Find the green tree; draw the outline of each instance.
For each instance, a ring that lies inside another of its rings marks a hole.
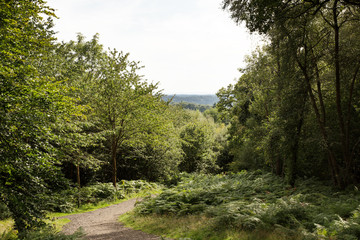
[[[77,129],[77,133],[69,126],[65,126],[69,132],[73,139],[79,139],[78,143],[69,146],[67,151],[72,158],[76,155],[81,157],[82,161],[74,160],[82,166],[94,163],[94,159],[101,159],[112,164],[112,171],[114,186],[116,177],[120,172],[124,178],[143,177],[151,179],[162,177],[177,168],[178,155],[176,150],[177,142],[173,128],[171,113],[169,111],[169,105],[161,100],[162,95],[156,91],[156,84],[149,84],[136,73],[141,67],[135,62],[128,60],[128,55],[121,52],[113,51],[105,52],[99,41],[99,36],[95,35],[91,40],[87,41],[79,34],[77,40],[59,44],[55,52],[59,59],[51,58],[55,63],[56,67],[50,69],[64,84],[72,89],[71,95],[80,99],[79,104],[87,107],[87,118],[72,122],[73,128]],[[93,151],[89,154],[86,145],[93,144],[99,140],[103,143],[96,148],[90,147]],[[106,179],[108,165],[104,164],[101,170],[102,179]],[[174,152],[173,156],[168,155],[170,151]],[[169,143],[174,143],[170,148]],[[91,136],[85,138],[86,134]],[[145,165],[150,169],[145,169]]]
[[[182,128],[180,134],[181,143],[184,154],[184,160],[180,163],[179,168],[180,171],[191,172],[215,172],[219,168],[216,163],[217,156],[221,150],[216,149],[216,141],[215,124],[207,119],[199,112],[191,112],[191,117],[190,121],[185,124]]]
[[[355,1],[326,0],[320,1],[266,1],[256,0],[248,1],[238,0],[224,0],[224,7],[229,9],[236,22],[245,21],[250,31],[257,31],[268,36],[272,45],[277,47],[277,51],[290,57],[297,65],[292,67],[292,73],[300,70],[301,78],[289,78],[288,82],[300,79],[297,83],[297,88],[301,90],[305,86],[319,130],[321,134],[328,157],[328,165],[336,186],[343,187],[350,183],[355,181],[356,171],[356,165],[359,161],[354,153],[358,147],[359,131],[357,127],[359,116],[356,110],[358,98],[356,91],[357,87],[355,82],[359,80],[359,66],[358,58],[360,51],[355,37],[360,33],[356,27],[359,23],[359,4]]]
[[[276,48],[267,46],[262,49],[255,52],[247,58],[247,66],[242,70],[243,74],[234,87],[230,87],[226,90],[222,89],[219,95],[220,100],[217,106],[219,110],[231,116],[231,126],[229,127],[230,139],[230,151],[234,156],[234,162],[232,166],[235,170],[246,168],[263,168],[265,163],[269,164],[277,175],[284,175],[292,185],[296,176],[296,164],[298,159],[298,155],[300,136],[304,120],[307,100],[306,89],[303,84],[297,84],[303,80],[299,75],[299,70],[290,66],[295,61],[288,58],[288,55],[280,54]]]
[[[1,1],[0,6],[0,120],[0,198],[9,208],[15,221],[15,225],[20,233],[36,228],[44,224],[41,220],[45,217],[46,199],[45,195],[49,189],[59,183],[60,176],[55,164],[59,162],[55,159],[56,150],[51,141],[57,137],[52,127],[59,122],[67,121],[73,114],[79,113],[75,103],[75,99],[66,96],[67,89],[49,75],[42,75],[37,67],[36,60],[43,59],[45,52],[53,43],[53,36],[51,19],[46,20],[42,19],[47,16],[54,16],[52,10],[47,7],[44,1],[36,1],[28,0],[20,1],[14,0],[12,1]]]
[[[65,94],[69,97],[77,99],[76,104],[79,109],[82,109],[82,115],[74,115],[67,121],[57,123],[54,127],[56,132],[61,133],[61,137],[54,140],[58,150],[58,154],[57,158],[61,160],[63,166],[71,165],[70,170],[71,174],[66,174],[66,176],[73,174],[73,166],[75,167],[76,181],[79,189],[81,188],[80,169],[87,170],[94,170],[98,169],[102,162],[93,152],[103,138],[98,133],[99,131],[89,117],[91,110],[89,104],[91,80],[96,77],[96,72],[104,55],[102,46],[98,44],[98,35],[95,35],[91,41],[85,43],[83,35],[79,34],[76,41],[72,41],[65,43],[57,43],[48,47],[44,53],[43,58],[35,60],[35,64],[41,75],[52,76],[64,87],[69,88]],[[69,172],[65,168],[63,172]]]
[[[142,145],[147,138],[153,134],[154,130],[162,127],[158,117],[163,108],[163,104],[161,99],[162,95],[158,92],[156,92],[157,84],[149,84],[140,77],[137,72],[140,68],[137,62],[128,60],[129,54],[124,54],[113,50],[104,57],[99,76],[92,82],[92,98],[90,102],[93,111],[93,117],[104,134],[108,138],[113,172],[113,181],[114,187],[116,187],[117,175],[117,165],[119,148],[125,144],[132,146]]]

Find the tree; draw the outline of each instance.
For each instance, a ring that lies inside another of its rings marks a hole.
[[[216,172],[219,168],[216,163],[217,157],[220,151],[219,146],[217,149],[216,142],[215,124],[211,120],[204,118],[200,112],[190,112],[191,119],[183,126],[181,130],[180,135],[182,150],[184,153],[184,160],[180,163],[179,168],[180,171],[191,172]]]
[[[54,54],[61,57],[59,59],[51,58],[57,66],[50,69],[56,77],[72,89],[70,95],[80,99],[78,104],[86,108],[87,119],[78,119],[65,127],[73,139],[80,141],[67,147],[67,151],[71,158],[82,156],[92,156],[92,158],[77,160],[73,163],[78,167],[80,162],[82,166],[94,163],[93,159],[101,159],[112,164],[111,174],[114,187],[116,184],[117,175],[126,171],[123,177],[137,177],[141,174],[145,177],[152,179],[166,175],[171,171],[170,165],[176,169],[178,156],[176,149],[177,146],[168,104],[161,100],[162,95],[156,91],[157,84],[148,84],[137,72],[141,67],[135,62],[128,60],[129,54],[115,51],[105,51],[99,41],[99,36],[95,35],[89,42],[80,33],[76,41],[59,44]],[[101,143],[90,153],[85,145],[94,144],[94,140]],[[102,164],[102,179],[107,179],[107,164]],[[174,153],[174,157],[167,156],[170,151]],[[145,170],[141,164],[148,166],[150,170]],[[171,147],[167,145],[174,143]],[[90,138],[85,138],[86,134]]]
[[[70,162],[76,169],[76,179],[78,188],[81,188],[80,169],[89,170],[97,170],[103,163],[100,156],[94,153],[96,148],[100,148],[100,142],[104,139],[101,135],[101,130],[95,126],[95,122],[90,118],[92,111],[91,107],[93,83],[100,73],[99,70],[105,56],[102,45],[99,44],[99,35],[97,34],[89,41],[85,41],[85,37],[78,33],[76,41],[65,42],[56,44],[56,46],[48,52],[47,62],[42,64],[47,66],[43,68],[45,74],[49,74],[55,76],[57,80],[62,82],[64,86],[66,86],[71,90],[67,92],[68,96],[78,99],[77,106],[83,110],[83,116],[75,116],[69,121],[63,123],[57,126],[57,130],[62,132],[65,136],[57,142],[59,150],[61,148],[61,157],[64,162]]]
[[[359,116],[355,110],[358,98],[356,94],[356,82],[359,78],[359,71],[360,63],[356,60],[360,52],[354,36],[359,34],[359,29],[355,29],[359,22],[359,4],[354,1],[328,0],[319,1],[315,0],[303,1],[298,0],[292,1],[265,1],[257,0],[247,1],[239,0],[235,1],[226,0],[223,7],[229,9],[236,22],[245,21],[250,31],[257,31],[268,36],[272,44],[277,46],[279,51],[286,54],[296,62],[296,66],[292,66],[294,72],[300,70],[303,81],[298,81],[298,87],[305,86],[324,143],[328,156],[328,163],[335,185],[343,187],[355,181],[356,171],[355,163],[360,160],[355,159],[354,153],[358,147],[359,132],[356,128]],[[333,114],[329,114],[333,106],[336,110]],[[350,63],[346,60],[346,56],[352,59]],[[336,116],[336,122],[331,116]],[[349,29],[353,31],[350,35]],[[351,55],[346,54],[351,51]]]
[[[45,50],[53,44],[53,36],[51,19],[43,20],[45,16],[54,17],[53,11],[45,5],[44,1],[25,0],[21,1],[15,0],[11,1],[1,1],[0,6],[0,120],[0,198],[8,207],[15,221],[15,225],[20,233],[44,225],[42,219],[45,215],[46,201],[45,193],[52,187],[59,183],[60,176],[55,164],[59,161],[55,159],[56,148],[51,143],[56,136],[52,127],[59,122],[65,121],[74,114],[81,114],[75,104],[76,100],[65,95],[68,89],[48,75],[41,75],[35,62],[45,56]]]
[[[148,135],[151,128],[156,126],[156,108],[160,105],[161,95],[155,92],[157,86],[153,84],[149,84],[141,80],[140,76],[136,73],[140,68],[136,62],[132,62],[128,60],[129,54],[124,54],[115,50],[105,56],[100,71],[101,75],[93,81],[93,98],[90,103],[94,110],[94,117],[100,126],[104,134],[108,136],[111,150],[111,160],[113,167],[113,184],[116,188],[117,176],[117,163],[119,147],[126,142],[135,144]]]

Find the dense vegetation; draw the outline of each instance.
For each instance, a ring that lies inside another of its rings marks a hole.
[[[43,0],[7,0],[0,3],[0,218],[12,218],[20,239],[43,239],[45,235],[52,239],[75,239],[78,235],[64,236],[44,227],[48,211],[67,212],[87,203],[96,204],[100,201],[124,198],[124,194],[144,188],[153,189],[153,185],[141,181],[133,182],[123,181],[139,179],[160,182],[170,187],[154,199],[150,199],[138,207],[138,215],[165,216],[200,216],[218,229],[241,231],[268,232],[279,237],[355,239],[359,238],[359,196],[357,191],[360,180],[360,84],[360,31],[359,27],[360,3],[350,0],[293,0],[289,1],[237,0],[223,0],[223,6],[237,23],[244,22],[250,31],[262,34],[267,42],[246,59],[247,64],[236,84],[220,89],[216,96],[198,97],[183,96],[190,102],[194,100],[198,104],[172,104],[157,87],[156,83],[149,83],[138,73],[142,67],[126,53],[112,49],[107,50],[100,44],[98,34],[87,40],[80,33],[76,40],[59,43],[52,30],[55,13]],[[216,107],[203,107],[211,98]]]
[[[241,70],[243,74],[236,83],[218,91],[219,102],[217,106],[222,114],[232,122],[229,131],[230,151],[234,156],[234,161],[231,165],[232,170],[265,168],[270,167],[274,173],[285,178],[293,186],[297,177],[318,177],[322,179],[332,179],[334,186],[342,189],[351,184],[359,184],[360,142],[359,113],[360,48],[359,41],[360,31],[359,27],[360,5],[358,1],[344,0],[299,1],[226,0],[222,2],[236,22],[244,22],[249,30],[263,35],[267,43],[248,57],[246,67]]]
[[[240,239],[235,236],[249,236],[242,239],[360,239],[360,226],[359,210],[360,192],[356,189],[349,189],[345,191],[334,191],[330,184],[325,184],[312,179],[304,179],[296,184],[296,189],[286,184],[281,177],[258,170],[251,172],[243,171],[239,173],[225,175],[187,174],[181,176],[176,185],[164,191],[155,198],[151,198],[139,204],[136,209],[136,215],[125,221],[136,226],[136,222],[146,219],[145,226],[153,224],[154,218],[156,223],[164,218],[169,222],[169,228],[176,228],[175,222],[182,222],[178,219],[187,219],[189,215],[195,216],[202,221],[195,230],[189,231],[182,229],[177,237],[196,239]],[[169,231],[160,227],[156,227],[151,230],[158,234],[167,234],[172,238],[175,231]]]

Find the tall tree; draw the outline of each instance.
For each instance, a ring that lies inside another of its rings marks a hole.
[[[97,147],[102,139],[101,134],[89,117],[91,110],[90,104],[92,83],[99,73],[98,70],[104,57],[105,53],[102,46],[98,43],[98,34],[94,35],[92,39],[86,42],[84,36],[79,34],[76,41],[58,43],[48,50],[45,55],[46,61],[37,61],[41,71],[41,74],[54,76],[56,80],[69,89],[66,94],[70,97],[77,99],[77,107],[83,110],[83,115],[79,116],[74,116],[69,120],[56,125],[56,130],[63,133],[61,138],[57,139],[56,143],[60,153],[59,157],[65,162],[69,162],[75,167],[77,186],[81,188],[80,169],[98,169],[102,162],[96,155],[90,152]]]
[[[53,44],[53,36],[51,19],[43,20],[48,16],[54,16],[53,11],[45,5],[44,0],[0,1],[0,135],[0,198],[9,208],[15,221],[15,225],[20,233],[44,225],[42,219],[45,215],[44,209],[46,204],[46,199],[44,195],[57,179],[58,172],[55,166],[56,161],[54,157],[56,150],[50,142],[56,137],[53,128],[54,124],[64,121],[74,114],[79,112],[75,105],[75,100],[65,95],[67,89],[49,75],[41,75],[35,63],[35,59],[43,59],[45,50]]]
[[[236,22],[245,21],[250,31],[258,31],[268,36],[273,44],[278,43],[282,50],[291,55],[301,72],[304,82],[297,83],[306,85],[308,95],[329,157],[329,167],[336,185],[343,187],[355,180],[355,165],[354,152],[358,147],[359,134],[356,126],[359,116],[355,109],[356,104],[354,100],[358,99],[355,82],[359,80],[359,62],[355,59],[350,65],[346,60],[347,52],[351,52],[353,57],[360,55],[358,44],[354,37],[359,31],[355,28],[359,23],[359,4],[354,1],[331,0],[287,1],[268,1],[254,0],[250,1],[238,0],[224,0],[224,7],[229,9]],[[337,122],[333,121],[329,108],[334,105]],[[354,30],[353,34],[349,34],[348,29]]]
[[[116,185],[119,161],[124,161],[120,164],[122,169],[131,168],[131,166],[124,166],[124,162],[131,164],[132,158],[141,158],[150,166],[159,160],[152,158],[157,154],[167,154],[165,138],[173,138],[171,123],[168,110],[169,106],[161,100],[161,95],[157,90],[157,85],[148,83],[137,73],[140,68],[139,63],[127,59],[129,55],[114,50],[105,51],[99,41],[99,36],[95,35],[89,42],[80,34],[76,41],[60,44],[56,50],[56,56],[63,56],[63,60],[50,59],[56,63],[53,72],[66,85],[72,88],[71,96],[78,97],[80,105],[87,106],[88,111],[86,120],[72,125],[79,126],[87,126],[88,130],[79,128],[76,139],[86,140],[81,132],[90,134],[92,140],[102,138],[104,148],[99,147],[97,151],[93,152],[92,156],[105,160],[107,155],[112,166],[112,180],[115,187]],[[90,142],[80,141],[79,147],[86,151],[83,146]],[[73,151],[79,148],[72,144],[72,152],[81,153],[81,151]],[[150,156],[144,156],[146,151]],[[168,163],[161,166],[167,167]],[[131,169],[135,168],[135,163]]]
[[[156,121],[161,108],[161,94],[156,91],[158,85],[154,84],[149,84],[145,81],[136,73],[141,67],[135,62],[128,59],[129,54],[124,54],[113,49],[105,56],[99,72],[99,76],[94,80],[93,85],[91,104],[94,111],[94,117],[105,135],[109,138],[113,176],[113,184],[116,188],[117,176],[117,164],[119,147],[123,144],[127,143],[131,145],[135,145],[139,143],[151,133],[153,128],[158,128],[161,123]]]

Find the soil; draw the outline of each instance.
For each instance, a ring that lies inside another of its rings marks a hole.
[[[62,232],[66,234],[72,234],[81,227],[86,235],[85,239],[92,240],[160,240],[161,237],[152,235],[136,230],[131,229],[126,227],[118,221],[120,215],[132,210],[134,206],[138,199],[132,199],[127,201],[114,205],[108,207],[85,213],[66,216],[62,217],[70,219],[71,221],[63,227]]]

